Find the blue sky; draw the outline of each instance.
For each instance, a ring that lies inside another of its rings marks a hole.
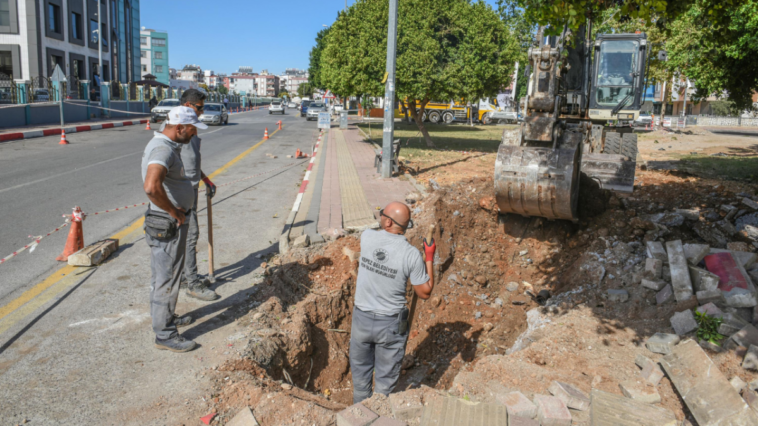
[[[252,66],[255,72],[266,69],[275,74],[283,73],[286,68],[306,69],[308,65],[308,54],[314,43],[315,36],[324,24],[329,25],[336,19],[337,13],[345,7],[345,0],[286,0],[270,1],[248,0],[217,0],[213,1],[187,0],[142,0],[140,4],[141,14],[141,26],[169,32],[169,67],[180,69],[187,64],[196,64],[205,69],[229,73],[236,71],[239,66]],[[495,0],[485,0],[494,6]],[[354,1],[348,0],[348,5]]]

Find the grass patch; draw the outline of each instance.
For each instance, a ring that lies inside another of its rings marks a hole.
[[[686,155],[681,158],[681,163],[688,172],[698,175],[716,178],[734,180],[745,181],[753,183],[758,183],[758,156],[733,156],[721,157],[705,155]]]
[[[400,139],[402,144],[401,155],[408,154],[421,154],[425,151],[463,151],[489,153],[496,153],[502,137],[503,129],[512,128],[516,126],[492,126],[440,125],[426,124],[429,133],[437,148],[428,148],[417,126],[411,123],[395,123],[395,129],[394,133],[395,139]],[[357,125],[375,141],[380,144],[383,132],[381,123],[373,124],[369,127],[367,123]]]

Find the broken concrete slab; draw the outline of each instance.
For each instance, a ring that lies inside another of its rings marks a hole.
[[[534,418],[537,414],[537,409],[536,405],[520,392],[517,391],[506,394],[496,394],[496,402],[506,407],[509,417],[512,416],[528,418]]]
[[[727,312],[732,313],[736,315],[740,318],[749,323],[753,323],[755,308],[740,308],[728,307],[723,311]]]
[[[591,426],[680,426],[674,413],[664,408],[651,405],[593,388],[591,395],[590,422]]]
[[[661,305],[673,299],[673,290],[670,284],[666,284],[656,295],[656,304]]]
[[[681,226],[684,222],[685,218],[681,215],[673,212],[663,212],[661,213],[652,214],[642,217],[641,219],[650,221],[654,223],[662,225],[668,228]]]
[[[68,257],[67,261],[70,266],[81,266],[86,267],[98,265],[108,258],[111,254],[116,252],[119,247],[119,239],[108,239],[99,241],[76,252]]]
[[[717,228],[721,231],[728,237],[732,237],[737,231],[734,225],[729,221],[725,219],[715,223],[716,228]]]
[[[688,268],[693,286],[695,291],[714,290],[718,289],[719,280],[719,276],[704,269],[693,266],[690,265]]]
[[[758,417],[748,406],[723,375],[718,368],[696,342],[692,340],[687,340],[673,348],[672,353],[663,357],[661,361],[662,366],[695,419],[700,426],[733,425],[753,425],[758,424]]]
[[[743,328],[738,331],[731,336],[731,339],[735,341],[739,345],[748,348],[752,345],[758,346],[758,329],[751,324],[746,324]]]
[[[582,391],[575,386],[571,384],[555,381],[553,381],[548,389],[549,392],[554,396],[562,400],[567,407],[573,409],[583,411],[587,410],[589,407],[589,397]]]
[[[687,260],[690,264],[694,266],[699,264],[705,256],[709,254],[710,246],[703,244],[684,244],[683,249]]]
[[[643,278],[641,281],[641,286],[652,290],[659,291],[663,289],[668,284],[664,281],[659,279],[653,279]],[[647,259],[650,260],[652,259]]]
[[[749,247],[747,243],[739,241],[728,242],[726,249],[735,252],[749,252]]]
[[[292,245],[292,247],[299,248],[308,247],[310,244],[310,239],[309,235],[305,234],[300,236],[295,239]]]
[[[734,376],[729,382],[735,390],[740,394],[742,390],[747,387],[747,383],[742,380],[739,376]]]
[[[563,401],[556,397],[538,394],[534,396],[534,402],[537,407],[537,416],[542,426],[571,426],[571,414]]]
[[[725,351],[723,347],[713,343],[707,340],[701,340],[697,343],[703,348],[714,353],[721,353]]]
[[[666,251],[668,254],[668,260],[671,272],[671,283],[674,293],[674,297],[678,302],[690,299],[693,295],[693,288],[688,266],[687,261],[684,255],[683,248],[681,240],[675,240],[666,242]]]
[[[345,409],[337,414],[337,426],[365,426],[370,424],[379,417],[378,415],[361,404],[357,403]]]
[[[742,199],[742,204],[748,207],[753,210],[758,210],[758,202],[755,201],[749,198],[746,197]]]
[[[728,306],[735,307],[752,307],[756,306],[756,289],[743,266],[739,264],[730,252],[721,252],[707,255],[704,260],[709,271],[720,277],[719,288],[724,294],[725,302]]]
[[[663,265],[663,261],[659,259],[655,258],[647,258],[645,264],[645,277],[652,280],[656,279],[660,279],[662,277]]]
[[[727,312],[722,315],[722,322],[718,329],[719,334],[730,337],[739,331],[749,323],[743,319],[738,315],[734,313]]]
[[[660,403],[661,398],[655,386],[643,381],[631,379],[619,383],[619,387],[624,395],[628,398],[641,402],[652,404]]]
[[[682,216],[687,220],[695,221],[699,220],[700,214],[700,209],[698,208],[693,208],[689,209],[675,209],[674,212]]]
[[[654,386],[657,386],[661,379],[663,378],[664,374],[662,370],[657,363],[656,363],[649,358],[643,355],[638,355],[635,360],[636,365],[637,365],[641,368],[640,375],[644,380]]]
[[[752,268],[758,261],[758,254],[745,251],[739,251],[724,249],[714,248],[709,249],[709,254],[724,253],[731,253],[735,260],[747,270]]]
[[[691,310],[686,310],[675,314],[671,317],[670,322],[675,331],[677,335],[682,336],[695,330],[698,328],[698,325]]]
[[[389,402],[394,418],[403,421],[418,421],[423,412],[424,406],[422,401],[419,395],[406,395],[403,393],[391,393],[388,398]]]
[[[696,292],[696,297],[699,304],[716,303],[720,304],[724,304],[725,302],[722,291],[717,289],[713,290],[705,290]]]
[[[494,404],[478,403],[474,403],[455,398],[439,397],[433,399],[425,406],[420,426],[434,426],[451,425],[470,426],[503,425],[507,423],[508,414],[504,406]]]
[[[672,353],[673,347],[680,342],[680,337],[674,334],[656,333],[648,338],[645,344],[647,349],[652,352],[666,355]]]
[[[747,388],[742,391],[742,396],[745,401],[748,405],[754,412],[758,412],[758,393],[751,389]]]
[[[750,345],[743,359],[742,363],[742,367],[746,369],[758,370],[758,346],[754,345]],[[754,384],[751,382],[751,386]]]
[[[657,241],[649,241],[646,243],[647,255],[649,258],[653,258],[661,260],[663,262],[668,262],[668,257],[662,243]]]
[[[381,416],[370,425],[373,426],[407,426],[408,424],[407,422],[387,417]]]
[[[508,426],[540,426],[539,420],[508,415]]]
[[[743,229],[739,232],[742,237],[748,239],[752,241],[758,241],[758,227],[751,225],[745,225]]]
[[[707,303],[697,308],[696,312],[704,313],[710,316],[718,318],[722,317],[724,313],[720,308],[713,303]]]
[[[226,423],[226,426],[260,426],[249,407],[248,406],[237,413],[230,421]]]
[[[626,290],[616,289],[607,290],[608,301],[618,302],[622,303],[627,301],[629,298],[629,294]]]
[[[720,230],[716,226],[702,222],[697,222],[693,228],[696,234],[711,245],[709,246],[723,248],[730,240],[730,236],[727,236]]]

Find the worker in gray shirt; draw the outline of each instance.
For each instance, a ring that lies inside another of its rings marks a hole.
[[[193,341],[185,339],[178,334],[177,327],[192,323],[192,318],[188,316],[180,317],[175,315],[181,273],[184,267],[187,231],[186,215],[191,213],[195,197],[191,181],[186,177],[180,153],[182,145],[188,143],[197,132],[197,128],[206,130],[207,126],[199,121],[193,109],[179,105],[169,111],[165,128],[162,133],[155,132],[154,137],[146,146],[142,160],[142,176],[144,184],[144,190],[150,201],[145,217],[145,239],[151,250],[151,265],[150,308],[153,330],[156,335],[155,344],[158,349],[165,349],[177,352],[185,352],[193,349],[196,345]]]
[[[424,299],[429,299],[433,288],[433,259],[436,248],[435,243],[424,240],[425,258],[406,239],[404,235],[407,229],[411,228],[410,210],[404,203],[392,202],[380,211],[381,230],[365,230],[361,237],[361,256],[356,285],[356,291],[352,321],[350,348],[349,356],[354,388],[353,402],[357,403],[372,396],[372,380],[377,392],[388,395],[397,385],[408,336],[408,309],[406,305],[406,284],[409,278],[417,297]]]

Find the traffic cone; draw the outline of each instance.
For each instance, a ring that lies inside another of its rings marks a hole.
[[[58,261],[67,261],[69,256],[84,248],[84,244],[82,222],[86,216],[82,212],[79,206],[76,206],[73,210],[70,221],[71,225],[68,237],[63,252],[55,259]]]
[[[265,140],[269,139],[268,130],[269,129],[265,128],[264,139]]]
[[[145,130],[151,130],[150,126],[150,122],[148,119],[147,122]]]
[[[65,132],[65,129],[61,129],[62,131],[61,135],[61,139],[59,143],[59,145],[66,145],[70,143],[66,140]]]

